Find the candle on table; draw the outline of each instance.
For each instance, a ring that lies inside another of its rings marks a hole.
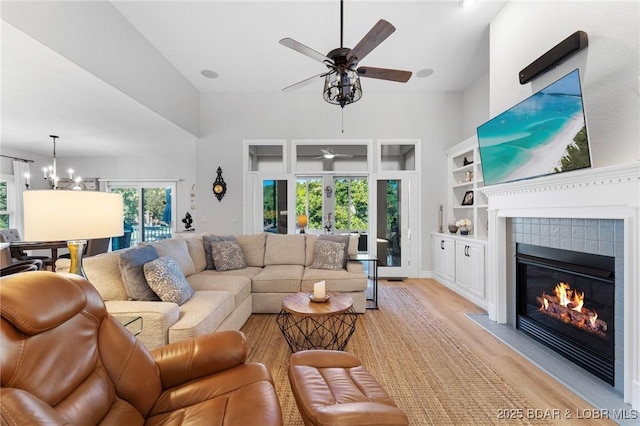
[[[321,282],[314,283],[314,298],[317,299],[321,299],[325,298],[325,281],[319,281]]]

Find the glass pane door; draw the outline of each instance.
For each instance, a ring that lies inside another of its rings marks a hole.
[[[320,177],[305,177],[296,179],[296,217],[303,215],[307,215],[307,222],[306,231],[318,234],[323,232],[324,223],[323,216],[323,179]]]
[[[368,231],[369,220],[368,201],[369,196],[368,179],[365,177],[338,177],[334,179],[334,200],[335,233],[352,233],[356,232],[362,234]]]
[[[112,249],[116,250],[134,246],[143,241],[156,241],[172,237],[173,232],[175,203],[174,199],[175,185],[167,185],[120,184],[109,186],[109,191],[122,194],[123,198],[124,220],[124,236],[112,239]]]
[[[287,180],[263,180],[263,231],[271,233],[286,234],[288,226],[287,193]]]
[[[408,277],[417,275],[418,255],[417,238],[412,238],[412,231],[418,232],[419,207],[417,185],[417,174],[411,174],[403,173],[402,175],[390,176],[386,179],[378,179],[376,185],[376,227],[375,231],[376,239],[375,244],[379,267],[379,273],[381,277]]]

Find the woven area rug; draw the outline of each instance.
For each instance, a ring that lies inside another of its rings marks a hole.
[[[452,333],[444,322],[430,314],[405,288],[380,287],[380,310],[370,310],[359,316],[355,332],[346,350],[355,354],[388,392],[400,408],[406,412],[412,425],[487,425],[508,423],[497,418],[499,409],[520,409],[534,406],[483,360],[479,358],[459,339]],[[303,425],[289,386],[286,371],[290,350],[276,325],[276,315],[261,315],[253,314],[242,329],[249,341],[249,360],[266,364],[272,373],[282,407],[285,425]],[[517,424],[527,424],[525,419]],[[534,424],[546,424],[538,420]]]

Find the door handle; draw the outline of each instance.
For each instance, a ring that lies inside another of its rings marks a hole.
[[[466,245],[465,246],[464,253],[466,257],[470,257],[469,250],[470,246]]]
[[[444,240],[441,240],[441,245],[440,245],[442,250],[444,250]]]

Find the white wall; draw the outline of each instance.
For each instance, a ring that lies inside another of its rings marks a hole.
[[[492,22],[490,30],[490,112],[493,117],[576,68],[580,68],[583,85],[583,92],[588,133],[594,167],[625,163],[640,159],[640,148],[639,137],[640,95],[638,86],[640,73],[640,3],[636,1],[574,1],[534,2],[518,1],[508,3]],[[553,69],[524,85],[519,85],[518,72],[571,34],[578,30],[586,31],[589,37],[589,46]]]
[[[428,234],[438,228],[438,206],[445,203],[446,167],[445,148],[461,140],[461,127],[462,93],[367,93],[365,88],[362,100],[344,108],[344,133],[340,132],[342,124],[341,109],[324,101],[319,90],[290,93],[236,94],[203,94],[201,106],[202,136],[196,147],[197,196],[198,214],[195,225],[197,232],[242,233],[244,220],[240,215],[243,210],[242,139],[420,139],[422,143],[422,180],[421,184],[422,222],[422,260],[419,271],[431,270]],[[220,203],[210,191],[219,165],[222,169],[227,186],[227,194]]]
[[[488,70],[465,90],[463,94],[464,103],[462,116],[463,118],[463,141],[476,135],[476,128],[490,119],[489,113],[490,99],[489,95],[490,89],[490,75]]]

